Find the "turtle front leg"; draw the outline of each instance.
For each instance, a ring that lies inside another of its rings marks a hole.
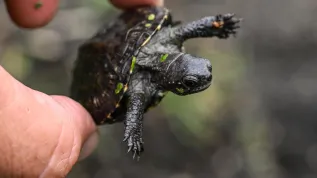
[[[238,24],[242,19],[236,18],[234,14],[229,13],[224,15],[220,14],[215,16],[209,16],[182,26],[173,28],[172,31],[173,36],[175,37],[172,39],[182,43],[183,42],[187,40],[192,38],[207,37],[215,37],[215,36],[221,39],[225,39],[229,37],[230,35],[234,35],[237,33],[236,29],[240,28]]]
[[[124,142],[127,142],[128,150],[128,152],[132,151],[133,153],[133,158],[135,158],[135,155],[140,156],[140,153],[144,151],[143,144],[142,132],[143,130],[143,117],[145,105],[145,97],[144,93],[131,93],[128,99],[128,103],[127,110],[126,118],[124,123],[125,125]]]

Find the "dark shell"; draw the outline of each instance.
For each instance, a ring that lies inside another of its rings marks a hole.
[[[143,7],[136,9],[126,11],[111,23],[104,27],[94,36],[80,47],[78,51],[78,57],[73,72],[73,80],[71,88],[71,97],[82,104],[90,113],[97,124],[110,123],[114,122],[111,115],[119,105],[122,98],[128,87],[128,83],[135,64],[135,61],[139,51],[161,27],[169,24],[171,20],[170,14],[167,9],[159,7]]]

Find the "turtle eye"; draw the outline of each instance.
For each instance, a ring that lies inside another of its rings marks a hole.
[[[196,77],[192,76],[185,76],[183,79],[183,84],[187,87],[191,88],[197,86],[198,84],[198,79]]]

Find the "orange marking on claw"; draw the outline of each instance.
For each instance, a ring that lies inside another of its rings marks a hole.
[[[219,28],[225,23],[222,21],[218,22],[213,22],[212,25],[217,28]]]

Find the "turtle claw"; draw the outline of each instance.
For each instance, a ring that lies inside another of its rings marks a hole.
[[[134,151],[133,158],[134,161],[136,155],[136,151]]]
[[[129,146],[128,149],[127,153],[128,153],[132,150],[132,146]]]
[[[139,132],[137,132],[137,129],[127,129],[126,132],[125,136],[123,140],[124,142],[128,142],[127,143],[128,148],[127,153],[132,152],[133,156],[133,158],[134,160],[136,156],[139,157],[140,157],[140,155],[144,150],[143,146],[143,142]]]
[[[137,142],[137,149],[140,153],[141,151],[141,146],[140,142]]]
[[[136,157],[136,161],[139,161],[140,159],[140,153],[136,151],[135,151],[133,155],[133,159],[134,161]]]
[[[126,142],[129,137],[130,136],[125,136],[123,140],[123,142]]]

